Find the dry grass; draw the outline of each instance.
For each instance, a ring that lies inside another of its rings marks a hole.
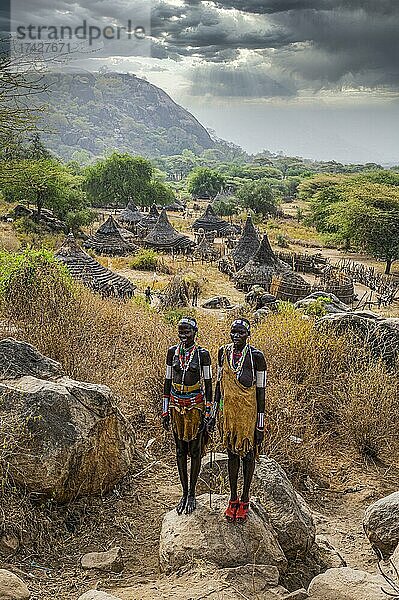
[[[267,393],[268,430],[264,451],[279,461],[295,479],[302,480],[308,476],[326,479],[338,455],[359,460],[378,459],[390,465],[398,462],[398,376],[377,362],[372,362],[361,348],[356,349],[350,338],[332,336],[314,329],[311,322],[291,310],[271,316],[253,331],[253,344],[262,349],[267,358],[269,383]],[[70,376],[75,378],[109,385],[115,393],[116,401],[136,431],[139,444],[144,445],[151,436],[156,440],[151,449],[155,458],[166,463],[175,461],[171,442],[159,426],[160,405],[166,348],[176,340],[175,328],[167,324],[163,315],[134,299],[125,303],[114,300],[104,300],[78,285],[69,290],[63,284],[49,284],[46,273],[39,272],[39,284],[18,286],[18,281],[2,307],[3,337],[18,330],[18,337],[35,345],[40,351],[61,363]],[[157,524],[167,504],[165,497],[159,501],[151,474],[143,499],[137,500],[137,482],[126,480],[110,504],[98,498],[81,500],[66,507],[47,505],[35,506],[4,478],[1,498],[4,514],[0,529],[14,532],[25,544],[23,556],[34,554],[37,563],[57,565],[62,557],[62,568],[67,570],[76,588],[90,587],[75,563],[81,551],[100,549],[117,542],[135,552],[141,552],[141,543],[131,526],[139,519],[147,520],[148,502],[156,511]],[[218,346],[229,341],[229,321],[198,309],[199,343],[209,349],[215,365]],[[157,532],[148,524],[148,538],[152,548],[156,544]],[[72,535],[67,527],[77,520],[79,524],[78,533]],[[36,597],[70,598],[75,596],[50,594]]]

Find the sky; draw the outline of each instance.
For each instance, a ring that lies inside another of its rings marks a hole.
[[[318,159],[357,162],[399,163],[398,121],[399,109],[399,0],[157,0],[150,4],[149,0],[55,0],[10,0],[16,22],[64,25],[85,21],[102,26],[124,26],[129,18],[135,25],[143,23],[147,32],[145,44],[128,40],[98,41],[98,46],[79,58],[81,69],[96,70],[101,67],[114,71],[131,72],[161,87],[219,137],[235,142],[249,152],[268,150]]]

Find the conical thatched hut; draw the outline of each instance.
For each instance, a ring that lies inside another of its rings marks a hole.
[[[129,254],[137,250],[137,246],[136,246],[124,239],[112,214],[100,227],[94,235],[94,236],[85,241],[84,244],[85,248],[90,248],[101,254],[113,256],[120,256]]]
[[[137,231],[138,235],[142,238],[146,236],[156,225],[159,217],[160,216],[155,204],[153,204],[150,209],[149,213],[140,220],[137,224]]]
[[[188,237],[178,232],[171,224],[167,216],[166,210],[162,210],[162,211],[155,226],[145,238],[144,241],[145,246],[164,251],[184,250],[195,246],[195,243]]]
[[[210,231],[216,231],[219,236],[223,236],[228,234],[232,230],[232,226],[227,222],[217,216],[214,210],[210,204],[208,204],[205,213],[195,221],[192,226],[193,230],[196,231],[199,229],[203,229],[205,232]]]
[[[212,262],[218,259],[220,255],[218,251],[211,242],[207,240],[207,239],[204,233],[198,244],[193,254],[194,258],[201,260],[203,262]]]
[[[258,249],[252,258],[248,261],[244,267],[234,274],[233,279],[237,288],[247,291],[254,285],[261,285],[267,292],[269,290],[273,274],[292,272],[290,266],[276,257],[270,245],[267,235],[265,233]]]
[[[136,286],[127,279],[115,273],[103,266],[97,261],[86,253],[77,243],[72,234],[69,234],[63,244],[55,254],[56,259],[65,264],[72,277],[80,281],[85,285],[94,291],[101,293],[103,296],[132,297]]]
[[[130,200],[127,205],[126,208],[121,211],[118,217],[119,221],[134,229],[140,221],[144,218],[144,214],[140,212],[134,203]]]
[[[259,248],[260,244],[260,237],[252,221],[251,216],[248,216],[246,222],[242,235],[234,249],[232,250],[231,254],[235,267],[237,271],[244,267],[247,263],[254,255]]]

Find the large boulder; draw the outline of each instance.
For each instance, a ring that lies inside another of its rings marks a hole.
[[[299,555],[304,555],[309,551],[315,540],[315,526],[311,512],[303,498],[295,491],[286,474],[276,461],[262,456],[255,470],[254,479],[261,489],[262,504],[266,511],[279,542],[287,558],[295,558]]]
[[[346,304],[341,301],[338,297],[331,293],[318,291],[320,292],[314,292],[310,294],[304,298],[297,301],[293,306],[297,309],[304,309],[311,305],[321,297],[320,301],[327,314],[347,313],[350,309]]]
[[[323,317],[316,322],[316,328],[328,328],[333,330],[338,333],[344,333],[351,332],[366,346],[374,357],[383,359],[389,366],[393,366],[399,355],[399,318],[383,318],[376,314],[368,311],[352,311],[347,313],[329,314]]]
[[[0,569],[0,600],[28,600],[30,597],[30,593],[27,587],[23,581],[17,576],[13,573],[9,571],[4,569]]]
[[[347,567],[330,569],[314,578],[311,583],[308,590],[310,600],[386,600],[387,596],[380,588],[386,584],[384,579],[379,575],[372,575],[366,572]]]
[[[363,524],[365,532],[373,548],[378,554],[380,553],[385,557],[392,555],[399,543],[399,492],[395,492],[390,495],[382,498],[367,508],[364,517]]]
[[[253,563],[276,566],[280,572],[285,572],[287,561],[272,528],[265,517],[264,510],[259,503],[251,503],[251,509],[248,520],[243,525],[237,525],[226,521],[223,514],[228,502],[228,496],[220,495],[214,495],[212,499],[212,508],[209,507],[209,496],[205,494],[197,497],[197,509],[190,515],[178,515],[174,509],[165,515],[162,525],[160,539],[160,564],[163,571],[170,572],[185,568],[197,561],[203,561],[214,565],[219,568],[228,568]]]
[[[119,416],[113,404],[111,390],[105,386],[75,381],[64,375],[60,365],[43,356],[28,344],[10,339],[0,341],[0,355],[3,359],[0,374],[0,420],[3,437],[7,437],[9,448],[6,467],[13,480],[40,498],[48,498],[65,503],[78,496],[106,492],[128,472],[133,457],[134,441],[124,422]]]

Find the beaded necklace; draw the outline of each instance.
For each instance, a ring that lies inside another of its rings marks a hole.
[[[234,366],[233,358],[234,348],[234,344],[229,345],[230,352],[227,353],[228,362],[230,367],[236,375],[238,380],[241,375],[245,359],[247,355],[249,348],[249,344],[246,344],[243,349],[240,357],[236,365]]]
[[[178,353],[179,360],[180,366],[184,374],[188,369],[189,365],[190,365],[195,353],[195,351],[197,348],[196,344],[192,344],[194,345],[187,350],[183,345],[184,344],[179,344]]]

